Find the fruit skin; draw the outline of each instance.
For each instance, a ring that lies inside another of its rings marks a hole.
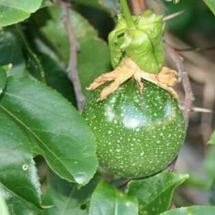
[[[112,173],[124,177],[128,177],[135,178],[148,176],[156,173],[162,170],[170,164],[177,156],[185,138],[186,130],[186,125],[177,101],[166,91],[148,82],[144,82],[144,89],[143,96],[141,96],[135,81],[129,80],[118,88],[116,92],[112,94],[105,100],[96,103],[96,101],[103,87],[92,92],[86,103],[83,115],[95,136],[97,147],[97,155],[100,166]]]

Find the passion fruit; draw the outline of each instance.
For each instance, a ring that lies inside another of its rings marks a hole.
[[[133,80],[129,80],[122,85],[112,94],[105,100],[96,102],[104,85],[92,92],[86,103],[83,115],[94,134],[97,146],[97,155],[100,166],[112,173],[124,177],[128,177],[135,178],[148,176],[157,173],[164,169],[177,157],[184,140],[186,132],[186,124],[181,111],[178,105],[178,101],[168,92],[149,82],[144,81],[144,90],[141,95],[136,84]]]

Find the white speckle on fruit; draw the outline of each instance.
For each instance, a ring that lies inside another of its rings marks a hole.
[[[123,121],[124,125],[128,128],[132,128],[131,129],[133,128],[134,129],[139,126],[140,122],[138,119],[133,118],[129,116],[130,117],[125,117]]]
[[[111,121],[115,118],[115,116],[114,112],[113,112],[111,107],[109,105],[106,109],[105,114],[108,120]]]

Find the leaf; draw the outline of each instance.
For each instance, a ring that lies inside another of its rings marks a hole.
[[[184,207],[172,210],[167,211],[159,215],[214,215],[215,213],[215,207],[205,206],[193,206],[189,207]]]
[[[95,172],[97,167],[95,152],[94,138],[83,119],[75,109],[62,97],[54,91],[38,82],[30,80],[26,78],[18,78],[10,77],[8,79],[7,86],[1,96],[0,103],[0,117],[1,121],[0,128],[0,183],[10,192],[23,199],[32,203],[37,206],[40,206],[40,197],[38,181],[34,164],[32,158],[39,154],[44,156],[49,166],[61,177],[67,180],[78,183],[82,185],[86,184],[91,179]]]
[[[25,61],[22,50],[21,43],[17,38],[16,35],[13,30],[15,29],[11,29],[11,31],[5,31],[0,33],[0,65],[2,66],[10,64],[12,64],[12,67],[7,73],[10,75],[22,76],[25,75]]]
[[[210,138],[209,142],[207,143],[215,145],[215,131],[214,131]]]
[[[19,26],[16,27],[17,33],[22,43],[22,47],[26,57],[26,70],[28,71],[28,75],[33,75],[34,77],[42,82],[45,82],[44,75],[45,77],[44,72],[42,66],[40,62],[39,56],[33,51],[28,42],[21,27]],[[33,37],[30,39],[32,40],[35,38]]]
[[[102,73],[111,70],[109,50],[107,44],[103,41],[97,37],[97,33],[87,21],[81,15],[74,11],[73,10],[70,14],[71,21],[78,44],[80,50],[77,54],[77,68],[82,86],[83,91],[86,95],[89,93],[86,89],[87,85],[88,87],[92,81]],[[43,41],[48,41],[47,45],[51,46],[51,50],[54,50],[59,59],[64,62],[68,65],[69,55],[69,49],[68,34],[63,23],[60,9],[56,7],[42,9],[32,16],[32,20],[34,20],[34,25],[36,24],[40,30],[43,35]],[[53,57],[53,53],[50,53],[50,50],[45,53],[44,49],[40,49],[40,51]],[[43,22],[39,22],[39,17],[44,17]]]
[[[211,205],[215,205],[215,181],[213,178],[213,182],[209,185],[211,185],[210,188],[210,196],[209,200]]]
[[[51,175],[48,188],[45,191],[43,198],[43,202],[47,205],[51,205],[52,207],[48,209],[44,210],[43,215],[60,215],[58,214],[69,215],[73,214],[82,215],[87,215],[88,213],[88,203],[93,192],[96,186],[100,180],[100,178],[97,174],[86,186],[79,188],[78,188],[76,184],[70,183],[66,181],[61,179],[55,175],[55,176]]]
[[[76,101],[74,91],[73,86],[71,82],[68,78],[66,73],[66,69],[59,64],[61,63],[56,60],[45,54],[41,53],[40,56],[40,62],[43,67],[45,75],[46,84],[59,92],[66,98],[75,106],[76,105]]]
[[[213,13],[215,16],[215,0],[203,0],[205,3],[210,9]]]
[[[8,204],[8,209],[11,215],[31,215],[38,214],[38,212],[42,209],[40,209],[34,205],[21,198],[20,198],[14,194],[10,192],[9,192],[5,189],[0,186],[0,195],[2,195],[6,200],[7,206]],[[0,213],[1,215],[3,214],[1,213]]]
[[[215,147],[213,146],[212,145],[208,151],[203,163],[205,169],[208,177],[207,178],[207,183],[205,182],[203,183],[207,186],[207,190],[209,190],[210,194],[210,203],[213,205],[215,205],[215,170],[214,166],[215,160]]]
[[[106,182],[102,181],[98,184],[98,185],[93,194],[91,198],[89,210],[89,215],[104,215],[108,214],[121,215],[138,215],[138,204],[137,199],[133,196],[127,195],[121,192],[111,185]]]
[[[1,13],[0,20],[0,27],[9,25],[20,22],[21,21],[27,18],[41,6],[42,0],[27,1],[25,0],[13,1],[15,0],[0,0],[0,15]]]
[[[158,215],[163,212],[167,210],[169,208],[171,201],[173,192],[176,187],[184,182],[188,177],[188,175],[172,174],[174,173],[167,172],[163,172],[147,179],[131,181],[128,185],[128,194],[135,196],[138,198],[139,204],[140,215],[145,214],[149,214]]]
[[[6,73],[7,72],[3,71],[5,70],[0,67],[0,95],[1,95],[5,86],[7,78]]]
[[[76,2],[80,4],[84,4],[85,5],[94,7],[105,10],[110,13],[111,13],[112,16],[116,15],[120,10],[120,6],[119,1],[115,0],[93,0],[89,1],[83,0],[74,0],[72,1]]]
[[[209,150],[208,151],[208,152],[204,160],[204,167],[210,177],[211,180],[212,178],[212,181],[215,177],[215,170],[214,166],[215,160],[215,147],[213,146],[209,148],[211,149]]]
[[[9,215],[9,212],[5,201],[0,194],[0,214],[3,215]]]
[[[19,198],[31,203],[40,208],[41,203],[40,198],[41,195],[39,182],[36,173],[36,169],[31,154],[30,156],[31,149],[29,140],[25,133],[17,124],[16,120],[11,120],[11,116],[2,110],[2,102],[7,92],[7,87],[1,97],[0,104],[0,122],[1,120],[0,129],[0,184],[9,194],[6,195],[6,199],[12,199],[16,194]],[[9,80],[7,85],[10,85]]]

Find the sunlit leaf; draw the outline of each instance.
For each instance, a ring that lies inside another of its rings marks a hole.
[[[21,21],[27,18],[41,6],[42,0],[27,1],[25,0],[13,1],[15,0],[0,0],[0,27],[10,25]]]
[[[188,175],[184,175],[176,174],[168,172],[163,172],[159,174],[149,178],[141,180],[137,180],[131,181],[128,185],[128,194],[135,196],[138,198],[139,204],[140,215],[142,215],[146,213],[149,214],[158,215],[163,212],[167,210],[169,208],[171,201],[173,192],[176,187],[184,182],[188,177]]]
[[[205,3],[210,9],[213,13],[215,16],[215,0],[203,0]]]
[[[214,215],[215,213],[215,207],[205,206],[193,206],[189,207],[184,207],[172,210],[167,211],[159,215]]]
[[[89,215],[99,215],[104,214],[104,215],[108,214],[121,215],[138,215],[138,203],[136,197],[128,195],[125,194],[118,190],[114,187],[106,182],[102,181],[101,181],[95,190],[92,196],[90,203],[89,211]]]
[[[8,207],[7,206],[5,201],[0,194],[0,214],[3,215],[9,215]]]
[[[214,131],[210,138],[209,142],[207,143],[215,145],[215,131]]]

